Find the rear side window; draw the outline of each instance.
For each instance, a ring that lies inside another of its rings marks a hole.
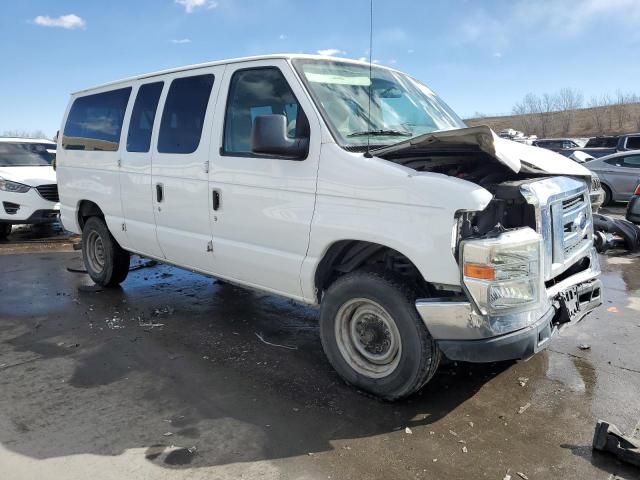
[[[640,136],[636,136],[634,137],[628,137],[626,144],[626,148],[634,150],[640,150]]]
[[[138,91],[132,112],[127,139],[127,152],[148,152],[150,148],[151,138],[158,103],[163,87],[163,82],[156,82],[140,86]]]
[[[174,79],[171,84],[166,100],[161,121],[158,143],[158,152],[163,153],[189,154],[195,152],[199,145],[205,116],[214,80],[214,74],[203,75]]]
[[[640,168],[640,155],[631,155],[633,156],[628,156],[624,157],[624,160],[622,165],[623,167],[632,168]]]
[[[124,115],[131,91],[131,87],[115,90],[86,96],[75,99],[71,107],[63,133],[62,144],[63,148],[69,150],[118,151]]]
[[[613,148],[617,147],[618,141],[618,137],[596,137],[588,140],[587,145],[586,143],[585,148]]]
[[[251,154],[251,132],[255,118],[260,115],[278,114],[287,116],[287,137],[292,138],[309,136],[308,122],[299,104],[286,80],[279,69],[272,67],[238,70],[233,76],[231,80],[225,119],[224,140],[224,153]]]

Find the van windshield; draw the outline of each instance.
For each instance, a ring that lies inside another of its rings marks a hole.
[[[56,144],[36,143],[0,142],[0,167],[27,166],[50,166],[55,158]]]
[[[372,67],[371,81],[369,75],[369,66],[330,60],[294,59],[294,65],[307,87],[338,142],[343,146],[350,147],[366,146],[367,136],[371,136],[371,145],[388,145],[430,132],[462,128],[466,126],[459,117],[426,86],[404,74],[378,67]],[[369,117],[369,102],[372,113]]]

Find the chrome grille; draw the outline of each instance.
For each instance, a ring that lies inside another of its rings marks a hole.
[[[572,178],[559,176],[540,180],[522,186],[521,190],[526,200],[535,207],[536,215],[536,230],[542,235],[543,243],[543,252],[544,276],[545,280],[550,280],[563,272],[589,252],[592,242],[592,219],[588,186],[584,182]]]
[[[41,185],[36,188],[39,194],[45,199],[54,202],[59,202],[58,188],[56,184],[49,184],[47,185]]]

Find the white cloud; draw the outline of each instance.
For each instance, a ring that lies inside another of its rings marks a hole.
[[[278,38],[281,40],[283,40],[287,39],[287,35],[283,34],[280,34]]]
[[[368,60],[368,58],[363,56],[361,57],[360,58],[359,56],[358,61],[364,62],[367,62]]]
[[[502,58],[502,53],[500,52],[495,52],[493,55],[493,57],[498,58]]]
[[[184,44],[191,43],[191,39],[187,38],[183,38],[181,39],[173,39],[172,38],[171,43],[176,44]]]
[[[38,16],[32,21],[38,25],[48,27],[56,27],[68,29],[72,29],[85,28],[87,23],[80,17],[74,14],[69,14],[57,17],[43,16]]]
[[[336,56],[345,55],[346,53],[345,51],[338,49],[333,48],[329,48],[327,49],[323,49],[317,50],[318,55],[329,56]]]
[[[213,9],[218,7],[218,3],[216,1],[208,0],[174,0],[176,4],[183,6],[185,9],[186,13],[191,13],[198,9]]]
[[[394,58],[393,58],[389,60],[389,64],[393,64],[392,65],[397,63],[397,60]]]
[[[413,49],[408,49],[407,52],[408,54],[412,54],[416,51]]]

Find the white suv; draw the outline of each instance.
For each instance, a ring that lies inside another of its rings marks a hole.
[[[59,212],[59,203],[55,172],[51,164],[55,158],[56,144],[48,140],[38,139],[12,138],[0,138],[0,239],[4,239],[9,235],[14,224],[30,224],[51,223],[58,220]]]
[[[480,362],[527,358],[545,346],[561,325],[577,321],[601,303],[598,259],[593,248],[589,190],[591,176],[585,168],[553,152],[499,138],[487,127],[466,128],[456,114],[422,83],[395,70],[355,61],[305,55],[275,55],[210,63],[131,78],[73,94],[63,120],[57,153],[63,223],[68,230],[82,234],[84,263],[91,277],[98,285],[116,286],[127,277],[130,252],[321,307],[320,328],[322,344],[331,363],[347,382],[388,400],[414,393],[433,376],[443,355],[453,360]]]

